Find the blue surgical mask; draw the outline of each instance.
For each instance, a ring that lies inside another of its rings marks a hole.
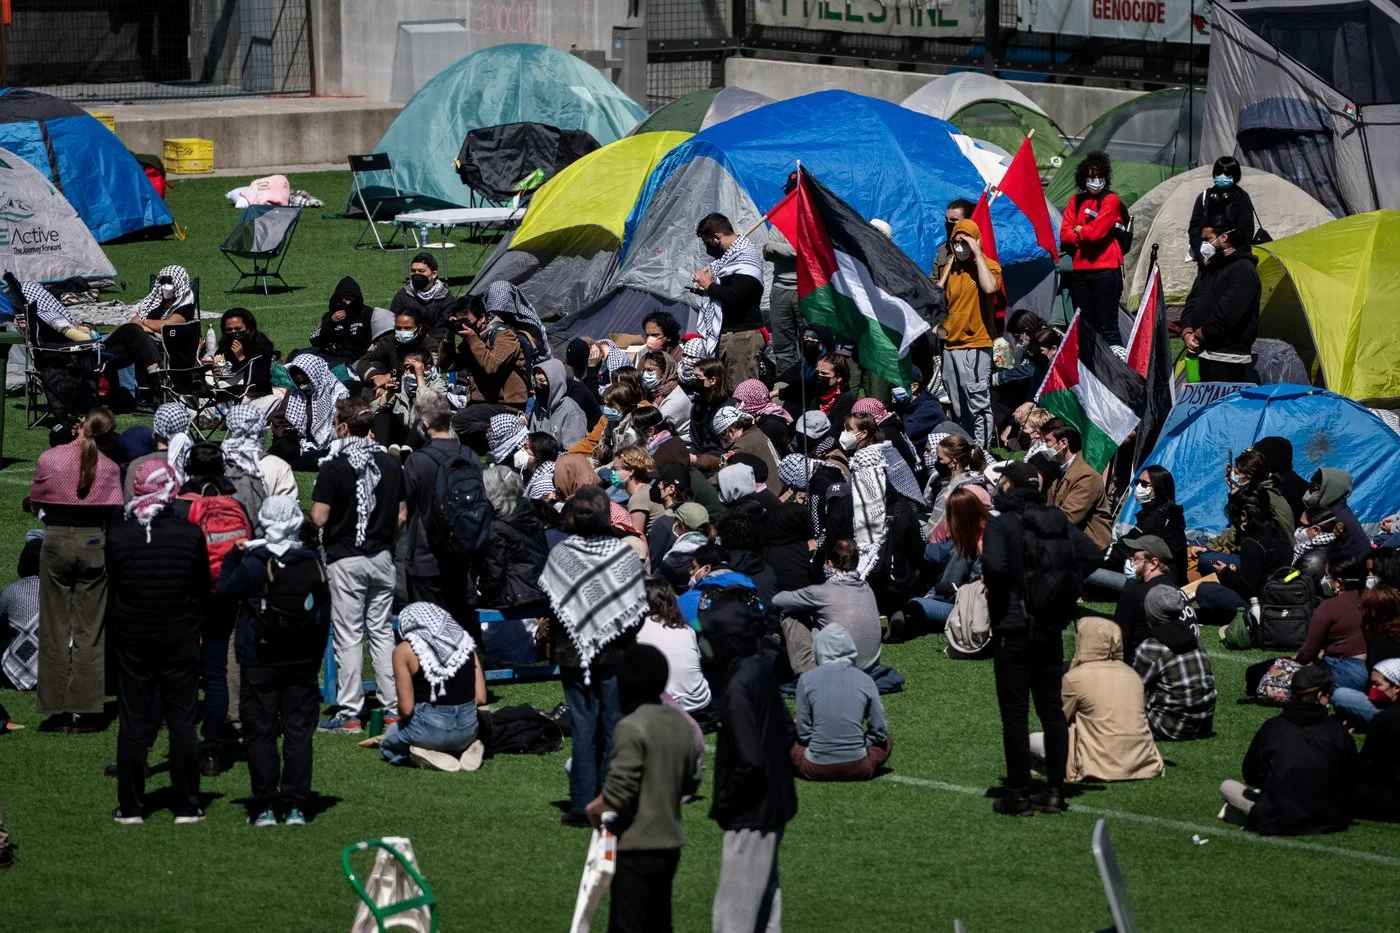
[[[401,344],[405,344],[413,342],[417,335],[416,329],[403,330],[401,329],[395,329],[395,340]]]
[[[1224,189],[1230,187],[1234,182],[1232,178],[1228,175],[1216,175],[1213,179],[1216,188]]]
[[[621,414],[616,408],[605,406],[602,409],[602,413],[609,423],[614,423],[620,420]]]
[[[642,381],[645,387],[649,389],[654,389],[661,383],[661,374],[654,370],[644,370],[642,374]]]

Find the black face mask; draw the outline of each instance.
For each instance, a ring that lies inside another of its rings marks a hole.
[[[664,504],[664,497],[658,484],[652,484],[649,488],[649,493],[650,501],[657,504]]]
[[[725,251],[722,246],[715,244],[705,244],[705,252],[712,258],[717,259],[721,257]]]
[[[948,478],[951,474],[951,466],[940,461],[935,461],[935,470],[941,478]]]
[[[534,387],[534,392],[536,396],[542,399],[547,399],[549,392],[549,388],[548,384],[540,384],[536,383]]]
[[[945,222],[945,238],[951,241],[954,229],[956,225],[955,222]]]
[[[414,274],[409,278],[412,285],[416,290],[421,291],[425,290],[429,284],[429,278],[425,275]]]

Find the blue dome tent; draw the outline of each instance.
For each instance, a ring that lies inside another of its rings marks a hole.
[[[0,146],[25,160],[57,188],[77,212],[96,240],[102,243],[151,228],[171,225],[172,217],[137,161],[120,140],[94,117],[67,101],[26,89],[10,87],[0,90]]]
[[[1176,479],[1177,501],[1184,511],[1188,536],[1219,533],[1226,525],[1224,467],[1231,452],[1238,455],[1262,437],[1281,436],[1291,441],[1294,453],[1293,470],[1306,479],[1324,466],[1348,471],[1354,482],[1348,505],[1361,523],[1372,530],[1396,509],[1396,477],[1400,475],[1400,437],[1372,412],[1356,402],[1319,388],[1281,384],[1245,388],[1194,411],[1163,433],[1145,464],[1165,467]],[[1132,527],[1138,503],[1130,496],[1119,518],[1120,527]]]
[[[420,207],[467,206],[473,194],[458,175],[453,163],[469,130],[526,121],[588,133],[602,147],[624,136],[646,116],[645,110],[583,59],[544,45],[507,44],[479,50],[443,70],[421,87],[388,127],[373,151],[389,153],[401,189],[421,196]]]

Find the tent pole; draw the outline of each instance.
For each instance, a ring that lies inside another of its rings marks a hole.
[[[1188,170],[1194,166],[1195,156],[1193,149],[1194,99],[1194,37],[1195,33],[1194,20],[1194,3],[1188,13],[1188,77],[1187,92],[1188,120],[1186,130],[1188,154]]]

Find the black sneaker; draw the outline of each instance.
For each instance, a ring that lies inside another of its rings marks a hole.
[[[1044,813],[1064,813],[1068,808],[1063,796],[1061,789],[1054,787],[1048,787],[1045,791],[1031,794],[1028,799],[1030,805],[1034,810]]]
[[[588,817],[584,814],[575,813],[571,811],[562,815],[560,819],[560,825],[565,827],[578,828],[591,828],[591,823]]]
[[[1034,809],[1022,790],[1016,789],[1006,789],[1001,796],[993,802],[993,811],[1003,815],[1016,816],[1026,816],[1033,815]]]
[[[70,723],[70,717],[65,714],[52,714],[42,721],[38,728],[40,732],[53,733],[60,732],[64,726]]]
[[[7,869],[13,865],[15,860],[13,846],[10,845],[0,846],[0,870]]]

